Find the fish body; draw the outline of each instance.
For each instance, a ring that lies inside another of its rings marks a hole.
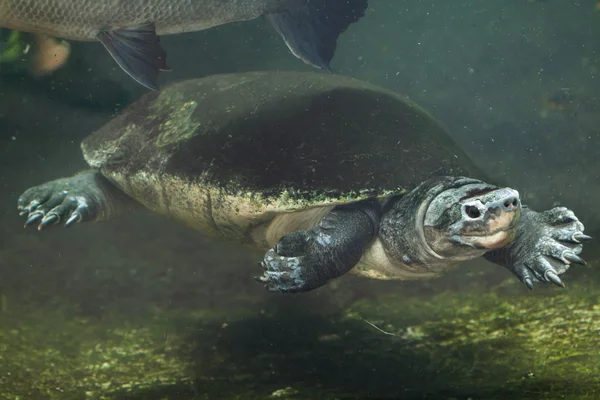
[[[79,41],[100,41],[125,71],[140,83],[155,90],[158,71],[170,69],[166,64],[166,52],[160,47],[158,36],[202,30],[232,22],[251,20],[263,15],[283,37],[293,54],[316,67],[328,70],[338,36],[351,24],[363,16],[368,0],[0,0],[0,26],[10,29],[43,34]]]
[[[35,33],[40,33],[78,41],[95,41],[98,34],[103,31],[140,26],[152,21],[158,35],[163,35],[202,30],[231,22],[255,19],[271,10],[276,10],[280,4],[298,2],[287,0],[0,0],[0,25],[6,28]]]

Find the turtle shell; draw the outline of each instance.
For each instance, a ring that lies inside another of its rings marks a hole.
[[[85,160],[128,194],[151,209],[171,216],[202,230],[227,236],[248,237],[257,226],[263,225],[279,213],[301,211],[313,207],[329,207],[374,196],[382,197],[401,194],[433,175],[472,175],[480,172],[448,135],[445,129],[420,107],[402,96],[374,85],[347,77],[315,72],[250,72],[211,76],[172,84],[159,92],[148,93],[82,142]]]

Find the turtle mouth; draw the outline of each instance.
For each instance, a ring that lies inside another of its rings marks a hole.
[[[480,237],[488,237],[497,236],[498,234],[507,233],[514,229],[508,227],[506,228],[500,229],[490,232],[470,233],[469,233],[461,235],[463,237],[471,237],[475,238]]]
[[[480,249],[495,249],[503,247],[510,243],[514,239],[520,215],[520,209],[500,212],[494,217],[486,221],[481,221],[482,225],[479,225],[479,229],[463,232],[459,235],[463,244]]]
[[[465,232],[459,235],[461,236],[466,237],[489,237],[504,233],[509,233],[516,230],[517,223],[518,217],[517,213],[511,213],[506,216],[510,218],[507,223],[501,226],[497,226],[491,229],[476,231]]]
[[[496,249],[501,248],[512,242],[515,236],[516,230],[514,227],[508,227],[504,229],[497,229],[496,231],[487,233],[473,233],[461,235],[462,243],[476,248],[485,249]]]

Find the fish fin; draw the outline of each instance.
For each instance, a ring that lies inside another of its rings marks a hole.
[[[104,46],[122,69],[135,80],[142,85],[152,90],[158,90],[157,82],[159,71],[167,71],[171,69],[166,63],[166,52],[160,45],[160,40],[156,33],[154,24],[146,24],[140,26],[115,30],[103,31],[98,34],[97,38]]]
[[[338,37],[352,23],[363,17],[368,5],[368,0],[311,0],[300,6],[293,8],[284,8],[272,13],[267,13],[265,17],[283,38],[291,52],[306,63],[315,67],[331,72],[329,64],[334,55]]]

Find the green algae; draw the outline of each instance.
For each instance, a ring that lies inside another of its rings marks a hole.
[[[525,291],[513,278],[488,290],[471,287],[464,291],[445,291],[426,297],[391,292],[352,301],[343,309],[312,312],[302,306],[301,296],[289,298],[282,304],[265,308],[259,305],[234,310],[153,308],[133,315],[116,306],[97,318],[83,318],[76,310],[57,306],[35,311],[12,309],[0,316],[0,398],[23,399],[250,399],[281,398],[308,399],[392,398],[553,399],[564,398],[591,399],[600,396],[600,313],[599,296],[590,284],[574,284],[567,290],[540,287],[534,292]],[[386,335],[368,324],[365,320],[390,333]]]
[[[170,355],[171,342],[165,340],[162,345],[156,340],[160,331],[165,332],[164,324],[159,320],[148,320],[144,326],[129,322],[121,323],[114,321],[94,321],[84,318],[65,316],[65,310],[45,310],[40,312],[2,317],[2,329],[0,333],[0,385],[5,398],[42,399],[65,399],[102,398],[111,392],[143,389],[150,386],[180,383],[186,379],[181,363],[177,358]]]
[[[160,132],[155,141],[155,145],[158,147],[163,147],[176,145],[189,139],[195,136],[197,130],[200,126],[199,122],[194,121],[192,117],[197,107],[197,103],[194,101],[188,101],[181,104],[180,108],[169,110],[169,118],[165,120],[159,126]]]
[[[486,393],[485,398],[502,398],[511,394],[515,398],[565,398],[596,398],[600,390],[600,337],[594,333],[600,329],[600,297],[579,286],[573,287],[568,291],[545,290],[527,295],[515,295],[520,289],[519,283],[509,282],[514,288],[504,293],[497,291],[489,293],[474,291],[461,294],[445,292],[424,303],[417,299],[403,303],[399,309],[393,298],[380,298],[380,305],[374,308],[372,304],[356,303],[349,312],[348,318],[356,318],[360,315],[368,315],[376,322],[383,323],[382,328],[411,343],[412,356],[419,355],[429,360],[427,366],[452,379],[442,381],[440,387],[432,387],[433,392],[444,390],[448,382],[466,392]],[[416,324],[406,325],[424,313],[436,318]]]

